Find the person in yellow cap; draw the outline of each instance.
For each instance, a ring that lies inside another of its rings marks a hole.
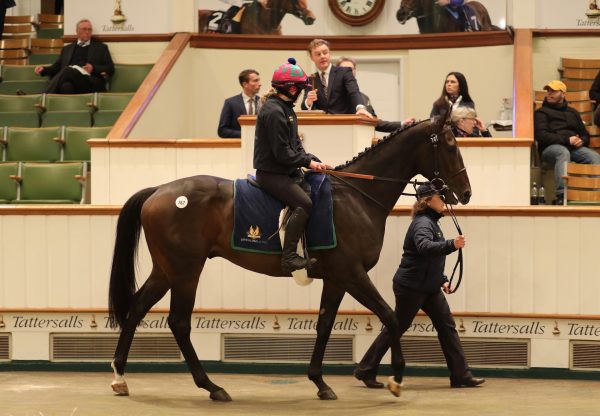
[[[588,164],[600,164],[600,154],[589,148],[590,137],[580,115],[576,109],[569,107],[565,95],[568,87],[560,80],[552,80],[544,86],[546,93],[542,106],[534,113],[534,136],[542,160],[554,165],[556,189],[556,205],[562,205],[564,201],[564,176],[565,163],[572,161],[577,163]]]

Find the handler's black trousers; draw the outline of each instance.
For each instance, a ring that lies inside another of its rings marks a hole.
[[[420,292],[398,284],[394,283],[394,292],[396,300],[395,314],[399,324],[399,331],[401,337],[410,326],[419,309],[423,310],[430,318],[438,334],[438,338],[445,357],[451,380],[461,380],[471,376],[456,328],[455,322],[445,297],[441,291],[431,294]],[[376,376],[382,358],[390,347],[390,334],[385,326],[368,350],[358,366],[358,372],[364,376]]]
[[[310,214],[312,207],[312,201],[299,184],[301,178],[297,177],[291,177],[286,175],[270,173],[258,170],[256,172],[256,181],[265,191],[275,198],[293,209],[301,206],[307,214]]]

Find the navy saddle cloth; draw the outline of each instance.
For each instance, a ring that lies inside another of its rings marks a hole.
[[[234,224],[231,242],[232,248],[238,250],[277,254],[281,253],[281,242],[277,231],[280,212],[285,206],[263,190],[251,184],[245,179],[237,179],[234,183]],[[304,180],[310,184],[313,206],[306,229],[307,243],[309,249],[314,250],[333,248],[337,245],[333,221],[333,208],[330,181],[326,174],[307,173]],[[272,234],[276,235],[269,239]]]

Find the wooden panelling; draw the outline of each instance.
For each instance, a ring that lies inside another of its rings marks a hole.
[[[561,62],[562,66],[565,70],[568,68],[578,68],[584,71],[587,69],[592,69],[591,73],[596,70],[600,69],[600,59],[588,59],[566,58],[561,58]],[[597,33],[597,36],[600,36],[600,33]],[[594,73],[591,79],[596,75]]]
[[[514,100],[515,110],[515,119],[513,122],[513,132],[515,137],[533,137],[533,108],[531,104],[531,94],[534,89],[532,77],[533,65],[532,59],[533,49],[533,44],[532,31],[528,29],[516,29],[515,34],[514,61],[514,86],[515,96]]]
[[[133,34],[129,35],[123,34],[93,36],[93,39],[98,41],[107,43],[108,42],[112,43],[113,42],[168,42],[176,35],[172,33],[170,34]],[[73,42],[77,39],[75,35],[67,35],[62,38],[65,43]]]
[[[600,267],[595,260],[595,246],[589,243],[600,233],[599,208],[586,210],[596,216],[590,219],[582,215],[562,217],[559,212],[585,212],[571,208],[551,208],[552,216],[540,216],[541,208],[500,209],[464,208],[457,209],[459,222],[467,239],[465,254],[465,276],[460,290],[448,298],[457,316],[487,316],[532,317],[598,315],[600,304],[600,283],[597,278]],[[117,211],[109,215],[61,215],[46,206],[48,215],[21,215],[15,210],[0,216],[0,306],[2,310],[95,311],[105,310]],[[318,309],[321,283],[317,281],[308,288],[297,287],[291,279],[272,278],[248,272],[222,259],[208,260],[196,299],[196,310],[251,313],[260,310],[283,311],[313,311]],[[387,300],[393,301],[390,280],[399,262],[402,240],[410,221],[407,207],[395,211],[388,221],[384,246],[379,263],[370,273],[370,277]],[[141,243],[138,283],[143,283],[150,269],[150,261],[143,239]],[[347,296],[340,310],[361,312],[365,309]],[[451,239],[457,232],[448,218],[440,221],[445,235]],[[167,310],[168,297],[157,305],[156,310]],[[454,263],[452,254],[447,261],[447,273]],[[562,241],[570,241],[568,248]]]
[[[138,89],[117,121],[107,136],[107,140],[127,138],[133,128],[156,93],[158,89],[183,51],[187,46],[189,41],[190,35],[185,33],[180,33],[175,35],[159,59]]]
[[[564,79],[563,81],[567,87],[568,91],[588,90],[588,92],[591,87],[593,82],[593,80],[582,80]]]
[[[416,49],[457,48],[484,46],[511,45],[513,41],[508,31],[491,31],[487,32],[404,35],[348,36],[330,36],[326,38],[335,45],[336,50],[383,50]],[[251,35],[193,34],[190,46],[200,48],[234,49],[283,50],[305,50],[308,44],[315,36],[286,36],[283,42],[281,36]]]

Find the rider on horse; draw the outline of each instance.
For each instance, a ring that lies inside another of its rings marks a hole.
[[[436,0],[436,4],[440,6],[445,7],[449,14],[452,16],[458,21],[462,31],[466,32],[475,31],[480,31],[481,29],[474,11],[467,5],[465,5],[465,0]]]
[[[307,268],[317,260],[300,257],[295,250],[302,235],[312,207],[312,202],[301,186],[302,180],[302,172],[300,168],[304,167],[319,171],[332,168],[313,155],[305,152],[298,134],[297,118],[293,106],[303,89],[309,86],[307,74],[297,65],[294,59],[290,58],[287,63],[277,67],[272,78],[272,91],[268,96],[257,117],[255,139],[253,164],[256,171],[256,180],[261,187],[274,197],[290,207],[292,213],[287,224],[283,248],[281,265],[284,273],[288,274],[295,270]]]
[[[243,9],[256,2],[266,9],[267,5],[267,0],[243,0],[241,5],[237,5],[241,2],[237,0],[221,0],[232,5],[224,14],[219,23],[219,27],[217,31],[220,33],[241,34],[241,28],[240,21],[241,19],[241,11],[243,14]]]

